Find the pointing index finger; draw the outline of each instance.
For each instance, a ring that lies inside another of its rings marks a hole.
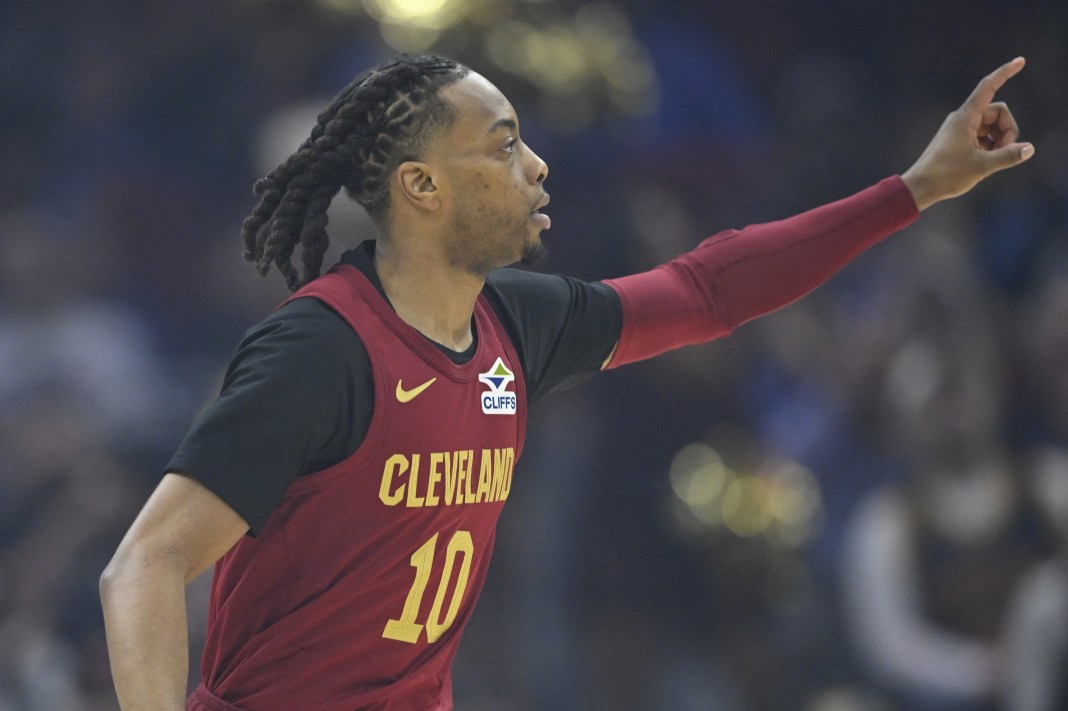
[[[982,79],[968,98],[965,103],[975,109],[981,110],[991,103],[996,92],[1013,76],[1023,69],[1026,60],[1022,57],[1017,58],[1001,66]]]

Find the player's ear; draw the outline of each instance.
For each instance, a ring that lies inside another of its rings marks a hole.
[[[420,211],[435,211],[441,207],[441,194],[430,167],[427,163],[419,161],[406,161],[396,168],[396,184],[400,198]]]

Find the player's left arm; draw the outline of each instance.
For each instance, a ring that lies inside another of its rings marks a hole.
[[[1024,66],[1020,57],[985,77],[959,109],[949,115],[919,159],[901,177],[893,176],[853,196],[780,221],[717,234],[701,243],[697,248],[650,271],[605,282],[621,297],[623,316],[621,335],[604,367],[614,367],[651,357],[684,345],[702,342],[728,334],[740,324],[789,304],[818,287],[862,252],[914,221],[920,212],[936,202],[963,194],[989,175],[1027,160],[1034,152],[1032,144],[1016,142],[1020,131],[1007,105],[992,101],[997,90]]]

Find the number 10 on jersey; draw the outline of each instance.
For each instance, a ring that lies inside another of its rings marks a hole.
[[[460,530],[453,534],[446,548],[444,568],[433,604],[425,623],[427,642],[436,642],[451,626],[455,620],[466,589],[473,557],[473,542],[469,531]],[[415,570],[415,579],[406,599],[400,619],[389,619],[382,634],[384,638],[411,643],[417,642],[425,626],[416,621],[435,561],[437,542],[440,534],[436,534],[411,554],[410,563]],[[443,617],[442,612],[458,554],[464,554],[447,609]]]

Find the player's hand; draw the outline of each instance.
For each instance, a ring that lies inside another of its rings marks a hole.
[[[936,202],[963,194],[992,173],[1014,166],[1029,159],[1034,153],[1033,144],[1017,142],[1020,130],[1007,105],[993,100],[996,93],[1007,81],[1024,67],[1025,60],[1021,57],[1003,65],[982,79],[961,107],[949,115],[920,157],[902,176],[921,211]]]

